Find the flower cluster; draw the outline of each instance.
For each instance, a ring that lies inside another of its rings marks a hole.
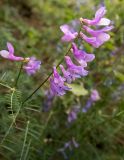
[[[19,57],[14,55],[14,48],[12,44],[8,42],[7,41],[7,46],[8,50],[2,50],[1,49],[0,54],[3,58],[13,61],[20,61],[25,63],[27,64],[23,66],[23,68],[27,73],[29,75],[33,75],[36,71],[40,69],[41,61],[36,60],[36,58],[34,57],[27,58]]]
[[[105,7],[101,7],[97,12],[96,11],[95,18],[91,20],[87,19],[80,18],[81,26],[81,30],[85,30],[87,33],[91,35],[91,37],[89,37],[86,35],[81,31],[79,33],[71,27],[69,25],[65,24],[59,27],[64,34],[61,39],[65,42],[71,42],[71,47],[70,51],[71,51],[74,58],[77,62],[79,65],[73,63],[73,62],[70,57],[66,55],[65,58],[67,69],[65,69],[63,65],[61,65],[59,66],[63,74],[63,78],[57,71],[55,66],[53,70],[53,75],[50,79],[50,91],[52,95],[56,95],[61,96],[65,94],[67,90],[69,90],[71,89],[66,86],[66,83],[70,83],[76,79],[79,78],[83,77],[88,75],[88,71],[84,68],[87,67],[87,63],[93,61],[95,57],[95,55],[90,53],[90,54],[85,52],[84,50],[80,50],[74,42],[74,41],[76,38],[80,38],[91,45],[96,48],[100,47],[104,42],[108,41],[110,37],[108,33],[105,33],[109,31],[113,28],[113,26],[109,26],[110,22],[110,20],[106,18],[102,17],[105,15],[106,11]],[[89,27],[90,26],[95,26],[97,29],[95,29],[95,30]],[[98,29],[98,27],[99,26],[106,26],[103,28]],[[85,24],[85,25],[82,24],[86,23]]]

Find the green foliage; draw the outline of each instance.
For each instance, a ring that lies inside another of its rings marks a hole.
[[[1,0],[0,3],[1,7],[0,12],[0,49],[6,48],[6,42],[9,41],[13,43],[15,48],[15,53],[18,55],[29,56],[34,55],[42,61],[42,66],[41,71],[32,77],[28,77],[25,73],[22,73],[18,82],[17,88],[13,87],[19,71],[20,64],[9,62],[1,58],[0,59],[0,144],[0,160],[65,160],[62,154],[58,152],[58,149],[63,147],[65,143],[69,141],[73,138],[79,143],[79,148],[74,148],[71,152],[67,149],[66,153],[70,160],[123,160],[124,156],[123,147],[124,149],[124,90],[124,58],[123,54],[124,44],[124,16],[123,12],[124,8],[124,1],[118,0],[104,0],[108,11],[106,16],[112,19],[115,27],[111,36],[111,40],[104,45],[99,49],[93,50],[88,44],[83,44],[87,52],[94,52],[96,56],[95,61],[89,65],[89,69],[90,73],[87,77],[80,80],[75,84],[71,84],[72,91],[61,97],[57,97],[51,101],[50,109],[48,112],[44,112],[48,98],[45,93],[48,88],[47,84],[41,89],[26,103],[22,106],[22,101],[41,83],[50,72],[53,65],[60,61],[60,60],[67,48],[67,45],[60,42],[61,34],[59,26],[65,23],[70,23],[71,20],[83,17],[92,17],[99,4],[99,1],[87,0],[74,0],[70,1],[66,0],[61,1],[59,0],[23,0],[19,1],[15,0]],[[86,113],[79,113],[76,121],[68,126],[67,121],[68,112],[75,106],[79,106],[84,107],[90,95],[90,91],[94,88],[99,90],[101,99],[97,102],[93,104],[92,108]]]

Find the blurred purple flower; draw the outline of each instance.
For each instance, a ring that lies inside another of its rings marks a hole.
[[[68,122],[71,123],[77,119],[77,115],[80,110],[80,107],[78,106],[74,106],[70,111],[68,114]]]
[[[46,92],[45,90],[45,97],[43,103],[43,112],[47,112],[51,109],[52,105],[52,104],[54,97],[50,92],[48,89]]]
[[[72,43],[72,50],[70,51],[72,51],[75,58],[80,64],[82,67],[86,67],[87,66],[87,62],[92,62],[90,61],[94,60],[95,56],[94,54],[89,54],[87,53],[83,50],[78,50],[78,49],[75,43]]]
[[[76,112],[72,110],[68,115],[68,122],[70,123],[76,120],[77,118],[77,113]]]
[[[106,8],[105,7],[101,7],[96,11],[95,18],[91,20],[82,18],[80,20],[85,23],[89,25],[102,25],[106,26],[110,24],[110,20],[106,18],[103,18],[103,16],[104,16],[106,12]]]
[[[27,64],[28,65],[26,65],[23,67],[26,71],[28,75],[32,75],[36,73],[36,71],[40,69],[41,61],[36,60],[36,58],[35,57],[31,57],[30,59],[29,57],[29,60]]]
[[[84,34],[81,32],[80,31],[80,35],[83,40],[90,44],[94,47],[97,48],[99,47],[104,43],[110,39],[110,38],[109,34],[105,33],[100,33],[95,37],[88,37]]]
[[[86,113],[91,107],[93,104],[93,102],[95,102],[99,100],[100,100],[99,92],[98,91],[94,89],[94,90],[91,91],[91,93],[90,97],[87,102],[85,106],[84,108],[83,106],[82,112]]]
[[[92,105],[92,102],[90,98],[89,97],[88,101],[87,101],[85,106],[83,107],[82,112],[85,113],[89,110]]]
[[[94,90],[91,91],[91,97],[90,97],[93,102],[100,100],[100,96],[98,91],[94,89]]]
[[[65,85],[64,84],[65,79],[59,75],[55,67],[54,66],[53,73],[53,77],[50,78],[50,93],[55,96],[56,95],[61,96],[65,94],[67,90],[70,90],[70,88]]]
[[[77,32],[73,30],[74,29],[69,26],[70,25],[63,24],[65,25],[60,26],[61,31],[65,34],[64,35],[61,39],[62,39],[62,41],[68,42],[72,41],[77,37],[78,33]]]
[[[22,57],[18,57],[14,55],[14,48],[12,44],[8,42],[7,43],[8,52],[7,50],[2,50],[0,51],[0,55],[4,58],[14,61],[22,61],[25,59]]]
[[[70,57],[69,56],[65,56],[65,58],[66,64],[68,69],[67,69],[70,73],[72,76],[74,81],[76,78],[80,78],[82,76],[87,76],[88,75],[88,71],[83,68],[82,66],[78,66],[74,64],[73,63]]]
[[[68,157],[66,153],[66,149],[69,149],[71,152],[74,148],[78,148],[79,146],[79,145],[76,141],[74,137],[73,136],[72,140],[69,141],[64,144],[64,147],[63,147],[59,149],[58,148],[58,152],[61,152],[64,157],[64,159],[68,160],[66,159],[68,159]]]

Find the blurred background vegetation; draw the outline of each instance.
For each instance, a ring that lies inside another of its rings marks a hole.
[[[40,71],[34,76],[30,77],[23,73],[20,77],[17,90],[9,90],[1,85],[0,86],[0,137],[1,141],[0,150],[0,160],[60,160],[67,159],[57,150],[63,147],[65,143],[69,141],[73,138],[79,143],[79,147],[66,152],[68,160],[124,160],[124,76],[124,51],[124,0],[48,0],[0,0],[0,50],[6,48],[6,42],[9,41],[14,45],[16,54],[25,56],[26,57],[34,55],[42,61],[42,66]],[[100,4],[105,4],[108,12],[106,16],[111,19],[115,27],[111,35],[111,40],[95,51],[89,46],[85,44],[86,51],[95,53],[96,57],[95,61],[90,64],[88,68],[90,72],[88,76],[75,82],[73,91],[60,98],[50,99],[50,105],[48,104],[49,98],[47,94],[48,85],[47,84],[34,95],[30,101],[26,104],[24,106],[19,113],[14,124],[12,123],[13,119],[10,107],[13,106],[15,116],[19,109],[20,101],[29,95],[45,78],[50,72],[53,65],[57,63],[63,56],[68,46],[60,41],[62,34],[60,31],[59,26],[65,23],[73,23],[73,20],[83,17],[92,17]],[[67,121],[68,111],[75,106],[84,107],[90,95],[90,91],[95,88],[99,91],[101,99],[96,103],[92,107],[86,114],[80,112],[77,119],[73,124],[68,124]],[[0,58],[0,83],[7,84],[12,87],[13,85],[19,69],[19,64],[10,62],[4,59]],[[50,110],[46,112],[48,106]]]

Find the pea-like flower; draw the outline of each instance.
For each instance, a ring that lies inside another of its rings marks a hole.
[[[54,66],[53,73],[53,77],[50,78],[50,93],[55,96],[61,96],[65,94],[67,90],[69,90],[71,89],[64,84],[65,80],[64,78],[60,76],[55,67]]]
[[[99,8],[96,12],[94,19],[91,20],[82,18],[80,20],[85,23],[89,25],[101,25],[106,26],[110,24],[110,20],[106,18],[103,18],[103,16],[104,16],[106,12],[106,8],[104,7],[100,7],[102,8]]]
[[[72,49],[71,50],[75,58],[79,63],[82,67],[86,67],[87,66],[87,62],[90,62],[94,60],[95,56],[94,54],[89,54],[87,53],[83,50],[79,50],[74,42],[73,44],[72,42]]]
[[[55,66],[54,68],[53,66],[53,71],[54,81],[55,83],[59,83],[64,84],[65,78],[64,78],[61,76],[60,75],[57,71]]]
[[[85,31],[86,31],[91,35],[95,37],[97,37],[99,34],[104,33],[110,31],[115,27],[113,26],[107,26],[101,29],[95,30],[94,30],[87,26],[83,25],[83,29],[85,29]]]
[[[74,79],[74,78],[68,70],[65,70],[64,66],[62,65],[60,65],[61,70],[65,79],[66,79],[67,83],[71,83]]]
[[[90,97],[93,102],[96,101],[100,100],[100,96],[98,91],[95,89],[91,91],[91,97]]]
[[[25,59],[23,57],[19,57],[14,55],[14,48],[12,44],[8,42],[7,43],[8,52],[7,50],[2,50],[0,51],[0,55],[4,58],[8,59],[12,61],[22,61]]]
[[[71,74],[73,77],[73,79],[80,78],[82,76],[87,76],[88,75],[88,71],[83,68],[82,66],[78,66],[74,64],[69,56],[65,56],[65,59],[68,70]]]
[[[100,100],[100,96],[98,91],[95,89],[94,88],[91,92],[91,94],[88,100],[87,101],[85,106],[83,107],[82,112],[85,113],[92,107],[93,103],[99,100]]]
[[[61,39],[62,39],[62,41],[68,42],[72,41],[77,37],[78,33],[72,28],[68,25],[64,24],[65,25],[60,26],[61,31],[65,34],[64,35]]]
[[[42,62],[38,60],[37,61],[35,57],[31,57],[30,59],[29,57],[29,60],[27,64],[28,65],[26,65],[23,67],[26,71],[28,75],[32,75],[36,73],[36,71],[40,69],[41,63]]]
[[[98,34],[96,37],[89,37],[84,34],[85,33],[80,32],[80,35],[83,40],[88,43],[92,45],[93,47],[98,48],[103,44],[110,39],[110,35],[108,34],[103,32]]]

